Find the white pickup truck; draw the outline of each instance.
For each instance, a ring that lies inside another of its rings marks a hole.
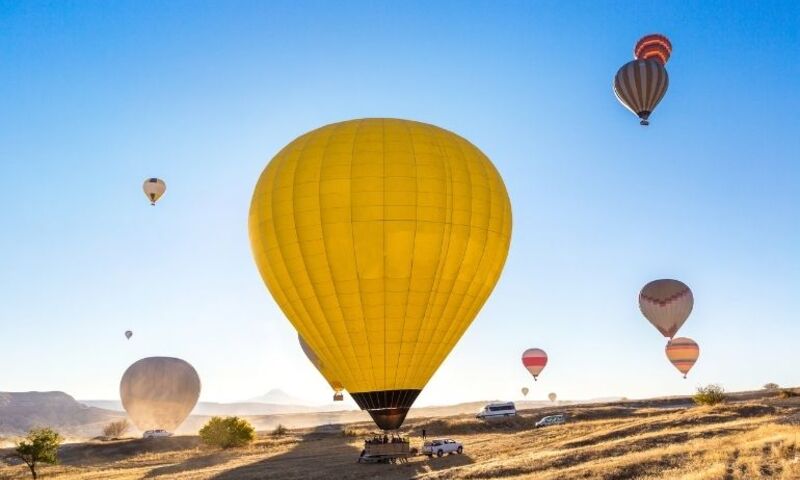
[[[430,458],[434,455],[441,457],[446,453],[451,454],[455,453],[459,454],[463,454],[463,446],[461,443],[451,439],[437,439],[427,442],[425,442],[422,448],[422,454],[426,455]]]

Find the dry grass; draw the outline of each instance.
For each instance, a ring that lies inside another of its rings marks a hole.
[[[641,480],[674,479],[699,480],[800,479],[800,446],[797,442],[800,429],[792,420],[800,416],[800,401],[765,397],[715,406],[672,409],[610,405],[594,407],[578,406],[523,411],[517,418],[487,424],[465,415],[441,419],[411,419],[404,428],[405,433],[417,433],[424,427],[432,436],[452,436],[465,443],[465,454],[429,460],[422,456],[400,465],[358,465],[354,461],[361,449],[360,438],[371,431],[368,423],[358,423],[339,428],[294,429],[279,437],[263,433],[251,447],[226,451],[202,447],[195,437],[82,444],[65,447],[62,465],[44,468],[44,478],[62,478],[70,480],[127,480],[147,478],[186,480],[213,479],[219,480],[335,478],[340,479],[374,478],[391,479],[570,479]],[[532,425],[541,415],[561,411],[570,419],[566,425],[534,430]],[[0,480],[26,479],[24,466],[0,466]]]

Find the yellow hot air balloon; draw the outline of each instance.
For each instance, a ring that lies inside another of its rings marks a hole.
[[[551,402],[555,402],[557,398],[557,394],[552,392],[548,394],[548,397]]]
[[[526,397],[527,396],[529,392],[529,388],[528,387],[524,387],[521,389],[522,395]]]
[[[279,152],[265,168],[255,188],[249,215],[250,238],[256,264],[270,292],[292,324],[362,409],[367,410],[381,429],[396,429],[401,425],[414,400],[476,316],[498,280],[507,255],[511,232],[511,205],[501,177],[489,159],[477,147],[453,133],[431,125],[401,119],[361,119],[332,124],[302,135]]]
[[[686,377],[689,371],[694,365],[699,357],[699,345],[692,339],[684,337],[676,337],[669,341],[665,348],[665,352],[669,361]]]
[[[333,379],[332,375],[309,345],[305,342],[300,334],[298,334],[298,340],[303,351],[306,356],[325,379],[334,391],[333,401],[343,401],[342,387],[341,382]]]
[[[154,206],[160,197],[165,193],[166,189],[166,185],[164,181],[158,178],[149,178],[145,180],[143,186],[143,190],[145,194],[150,201],[152,206]]]

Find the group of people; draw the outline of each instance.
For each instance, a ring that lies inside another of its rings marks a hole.
[[[409,438],[394,434],[390,437],[386,434],[382,435],[384,436],[376,435],[371,439],[367,439],[366,442],[368,444],[382,444],[409,443]]]

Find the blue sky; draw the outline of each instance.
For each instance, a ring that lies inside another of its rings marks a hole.
[[[278,387],[310,402],[326,403],[329,390],[298,349],[295,334],[263,286],[250,255],[246,222],[251,192],[270,156],[296,136],[332,121],[371,116],[410,118],[439,125],[470,139],[496,163],[511,194],[515,222],[510,255],[503,275],[491,299],[417,401],[419,405],[494,398],[518,398],[521,386],[533,387],[529,398],[542,399],[552,390],[564,398],[685,394],[699,384],[718,382],[731,390],[756,388],[768,381],[795,385],[800,302],[800,128],[795,117],[800,104],[800,4],[793,2],[221,2],[0,2],[0,233],[0,390],[63,390],[79,398],[116,398],[120,374],[133,360],[150,355],[180,356],[194,364],[202,377],[204,400],[239,401]],[[614,99],[610,82],[640,36],[654,31],[666,33],[673,42],[669,91],[646,129]],[[701,344],[701,358],[686,382],[665,360],[662,337],[639,314],[636,295],[644,282],[661,277],[681,278],[695,290],[695,310],[680,332]],[[519,361],[522,350],[535,346],[549,351],[550,364],[535,385]],[[169,190],[156,209],[148,206],[140,184],[149,175],[165,178]],[[127,342],[122,333],[130,327],[136,334]]]

